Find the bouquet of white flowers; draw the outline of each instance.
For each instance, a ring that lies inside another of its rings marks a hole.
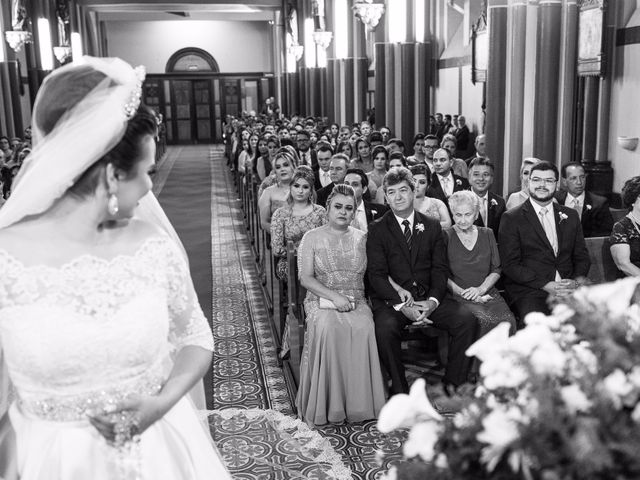
[[[501,324],[475,343],[467,353],[481,359],[479,386],[463,403],[457,415],[443,417],[432,406],[427,397],[423,380],[415,382],[409,395],[394,395],[381,412],[378,427],[383,433],[398,428],[411,428],[403,452],[407,460],[388,471],[387,477],[399,480],[487,479],[560,480],[628,480],[640,478],[640,307],[634,302],[640,279],[628,278],[614,283],[582,288],[563,304],[556,305],[550,316],[534,312],[526,317],[526,327],[512,336],[508,336],[509,324]]]

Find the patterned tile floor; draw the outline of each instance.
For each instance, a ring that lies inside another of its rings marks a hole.
[[[211,147],[209,160],[212,183],[211,195],[212,283],[212,322],[216,347],[213,364],[213,407],[217,412],[212,418],[212,429],[217,445],[235,478],[251,480],[302,478],[316,479],[329,478],[351,478],[359,480],[374,480],[401,456],[402,434],[384,435],[377,431],[374,421],[353,424],[333,425],[318,429],[319,437],[292,419],[293,411],[282,371],[276,360],[276,351],[257,273],[254,257],[249,244],[235,187],[226,166],[221,147]],[[244,421],[242,416],[232,416],[237,409],[244,409],[249,416],[258,409],[270,409],[272,418],[261,418],[259,423]],[[274,426],[290,426],[291,439],[287,440],[275,434]],[[352,469],[348,476],[341,476],[336,461]],[[175,158],[170,148],[166,164],[169,170]],[[386,455],[381,466],[379,459],[380,452]]]

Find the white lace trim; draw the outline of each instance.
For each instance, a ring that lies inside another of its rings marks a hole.
[[[216,415],[226,420],[239,416],[245,417],[249,420],[260,420],[264,418],[276,431],[282,434],[282,438],[288,438],[293,439],[298,443],[301,455],[311,462],[326,465],[327,470],[323,472],[330,478],[338,480],[348,480],[352,479],[351,469],[343,463],[339,454],[334,450],[329,441],[299,419],[285,415],[275,410],[247,409],[229,408],[231,409],[203,411],[199,412],[204,416]],[[258,463],[264,464],[287,473],[292,478],[307,478],[302,473],[253,455],[238,449],[235,452],[246,456]]]

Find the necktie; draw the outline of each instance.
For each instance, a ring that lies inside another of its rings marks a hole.
[[[442,188],[444,193],[447,198],[451,195],[449,188],[449,177],[442,177]]]
[[[551,224],[551,220],[547,214],[549,210],[544,206],[540,211],[541,222],[545,231],[547,237],[553,249],[554,252],[557,256],[558,249],[557,240],[554,234],[553,229]]]
[[[412,232],[410,227],[410,223],[406,218],[402,223],[404,227],[403,231],[405,239],[407,243],[407,245],[411,250],[412,238]]]
[[[488,222],[487,201],[487,196],[481,198],[481,215],[484,227],[488,227]]]
[[[574,198],[573,201],[573,209],[575,209],[578,214],[580,219],[581,219],[582,213],[582,207],[580,204],[579,200],[576,198]]]

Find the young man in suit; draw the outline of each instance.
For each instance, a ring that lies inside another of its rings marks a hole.
[[[479,198],[480,212],[474,224],[480,226],[491,228],[493,230],[496,240],[498,237],[498,231],[502,215],[506,208],[504,199],[498,195],[489,191],[494,179],[494,165],[490,160],[481,158],[476,158],[471,163],[469,167],[469,179],[471,190]]]
[[[452,169],[453,163],[451,155],[448,150],[441,148],[435,151],[433,155],[433,167],[434,171],[432,175],[432,180],[426,192],[426,196],[439,199],[448,205],[448,199],[454,192],[462,190],[469,190],[470,186],[468,180],[463,177],[453,174]]]
[[[351,168],[347,170],[343,183],[352,187],[356,194],[356,211],[351,225],[365,232],[368,232],[368,225],[373,221],[381,217],[389,209],[384,205],[378,204],[364,199],[368,190],[368,185],[369,179],[362,169]]]
[[[300,165],[306,165],[316,170],[318,167],[316,153],[311,147],[310,134],[307,130],[300,130],[297,135],[296,139],[298,150],[298,155],[300,159]]]
[[[562,297],[568,295],[583,283],[590,267],[590,259],[585,243],[579,218],[575,210],[568,208],[553,201],[559,174],[556,165],[543,161],[531,167],[529,179],[529,199],[519,206],[507,211],[503,214],[499,230],[499,246],[505,289],[514,312],[518,315],[521,325],[529,312],[537,311],[549,314],[550,310],[547,304],[547,298]]]
[[[606,198],[586,191],[586,173],[584,168],[581,163],[575,162],[571,162],[562,166],[561,173],[563,190],[557,192],[556,198],[559,203],[575,210],[578,214],[580,218],[584,236],[585,238],[589,237],[608,236],[611,234],[614,222],[609,208],[609,204]]]
[[[456,387],[467,381],[470,359],[465,354],[466,349],[475,341],[477,332],[477,320],[471,312],[451,299],[447,294],[448,268],[443,234],[439,223],[413,210],[414,184],[410,171],[402,166],[391,169],[383,179],[383,188],[391,210],[370,225],[367,241],[368,275],[378,349],[381,361],[392,379],[391,394],[407,393],[408,386],[401,358],[401,336],[403,328],[410,323],[425,323],[448,332],[451,338],[446,369],[443,382],[447,388]],[[401,303],[410,295],[414,298],[414,306],[404,306],[397,312],[393,306]]]
[[[318,164],[318,169],[314,171],[315,180],[314,187],[317,193],[322,188],[326,186],[332,182],[330,175],[330,162],[333,155],[333,151],[331,145],[327,142],[319,142],[316,146],[316,156]]]

